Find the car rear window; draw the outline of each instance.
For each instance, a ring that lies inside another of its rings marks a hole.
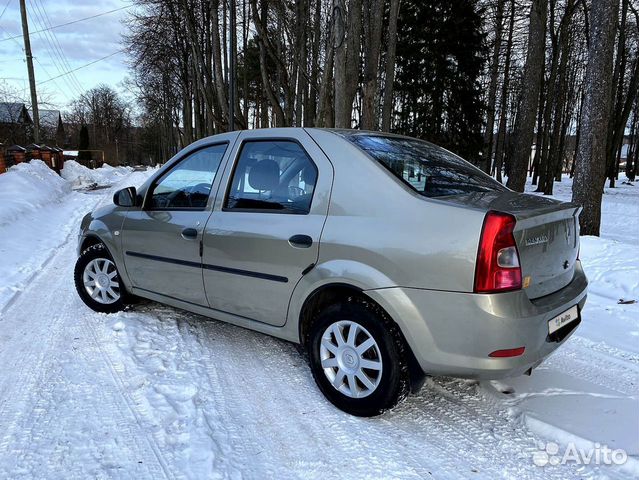
[[[456,155],[442,148],[425,141],[410,138],[359,134],[342,134],[345,138],[362,150],[418,193],[427,197],[437,197],[464,194],[474,192],[502,191],[507,190],[504,186],[482,171]]]

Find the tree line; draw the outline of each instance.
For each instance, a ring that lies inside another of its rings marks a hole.
[[[396,132],[430,140],[458,153],[513,189],[522,192],[528,174],[539,191],[550,195],[563,171],[575,175],[575,199],[586,205],[581,225],[585,233],[598,233],[599,221],[594,203],[600,203],[605,177],[613,187],[623,165],[627,178],[634,180],[637,170],[639,118],[639,0],[435,0],[426,2],[403,0],[237,0],[233,10],[227,0],[142,0],[129,21],[125,43],[131,59],[131,87],[143,108],[142,120],[159,158],[165,158],[195,139],[231,129],[295,126],[355,128]],[[229,118],[230,57],[236,59],[234,118]]]

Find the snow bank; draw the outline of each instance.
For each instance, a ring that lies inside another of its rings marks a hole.
[[[53,288],[58,289],[61,284],[73,284],[72,276],[75,242],[80,220],[88,212],[99,206],[111,204],[113,192],[120,188],[141,185],[155,170],[137,171],[122,177],[109,188],[102,190],[86,190],[72,191],[70,183],[56,175],[39,161],[11,168],[9,173],[0,175],[0,216],[11,219],[3,223],[0,219],[0,325],[3,321],[3,310],[30,286],[33,280],[61,248],[69,247],[73,254],[67,262],[68,270],[59,277],[60,283]],[[35,193],[39,202],[33,205],[19,204],[16,200],[27,203],[34,200]],[[6,478],[0,469],[0,478]],[[2,347],[0,337],[0,352]]]
[[[65,161],[61,175],[64,179],[71,183],[74,188],[85,187],[94,184],[103,185],[115,183],[125,176],[132,172],[132,168],[128,167],[115,167],[105,164],[101,167],[93,170],[86,167],[75,161]]]
[[[60,201],[71,189],[70,184],[61,178],[41,160],[33,160],[28,163],[21,163],[12,167],[4,174],[0,175],[0,226],[9,223],[24,213],[36,210],[43,206]]]

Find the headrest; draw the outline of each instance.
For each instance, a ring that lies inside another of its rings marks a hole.
[[[272,160],[262,160],[258,162],[250,169],[248,179],[249,184],[253,189],[265,191],[271,191],[278,187],[280,175],[278,163]]]

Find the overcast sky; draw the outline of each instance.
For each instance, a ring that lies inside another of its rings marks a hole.
[[[121,36],[125,28],[122,23],[130,10],[126,9],[71,25],[51,30],[68,62],[68,66],[60,61],[50,45],[55,39],[43,33],[34,33],[44,28],[43,23],[54,26],[130,5],[131,0],[27,0],[30,34],[37,83],[87,64],[122,49]],[[75,72],[75,81],[70,74],[38,86],[38,95],[41,100],[50,102],[52,107],[64,109],[70,101],[78,96],[80,89],[87,90],[103,82],[125,92],[119,85],[127,75],[126,54],[119,53],[104,60]],[[27,72],[22,39],[4,40],[9,37],[22,34],[19,0],[0,0],[0,16],[8,3],[5,13],[0,19],[0,81],[8,84],[26,99],[29,98]]]

